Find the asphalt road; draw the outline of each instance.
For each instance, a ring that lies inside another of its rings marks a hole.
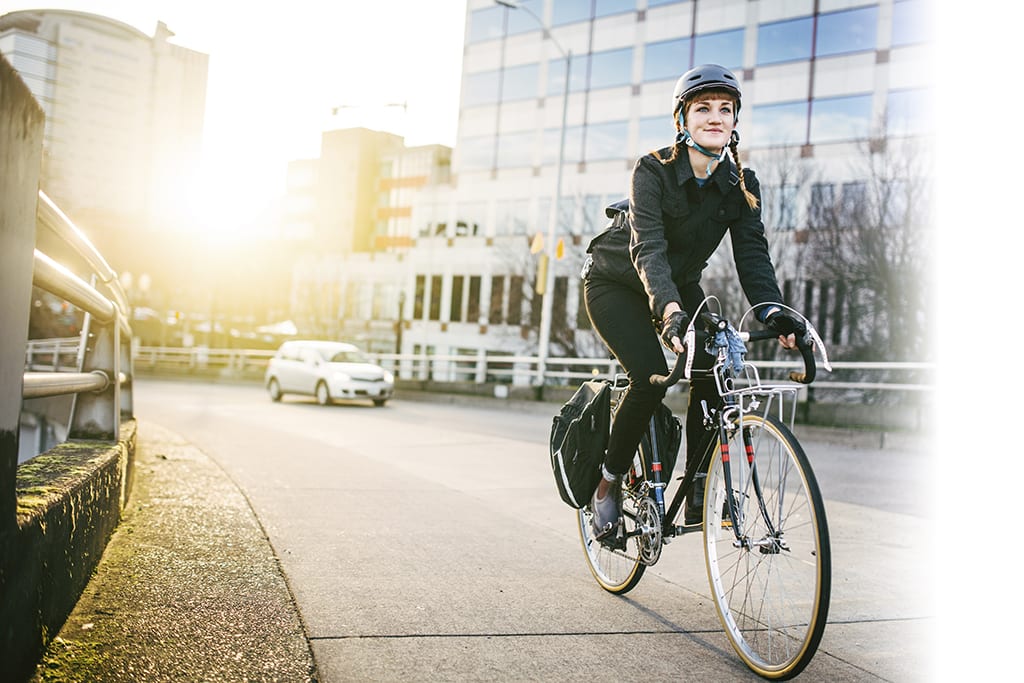
[[[678,538],[632,592],[620,598],[606,593],[593,581],[582,557],[572,512],[557,499],[547,460],[546,442],[552,406],[484,401],[449,403],[397,398],[382,409],[357,403],[324,407],[299,397],[272,404],[259,387],[142,380],[135,383],[135,411],[142,429],[150,422],[179,434],[211,457],[241,490],[266,533],[283,570],[309,638],[321,681],[377,680],[638,680],[643,670],[650,679],[756,680],[729,647],[709,599],[699,537]],[[833,551],[833,593],[828,626],[818,654],[802,678],[833,681],[931,681],[930,640],[935,621],[929,576],[927,482],[920,481],[929,457],[918,445],[890,440],[884,450],[873,439],[851,438],[829,431],[807,429],[803,439],[826,497]]]

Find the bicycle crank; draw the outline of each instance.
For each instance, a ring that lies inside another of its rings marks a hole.
[[[652,498],[645,496],[637,501],[636,518],[636,529],[638,534],[640,557],[641,561],[648,566],[653,565],[659,560],[663,544],[662,527],[662,519],[656,503]]]

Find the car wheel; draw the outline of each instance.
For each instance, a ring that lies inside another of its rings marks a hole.
[[[386,404],[386,399],[373,399],[373,402],[374,406],[378,407],[382,407]]]
[[[282,393],[280,389],[280,386],[276,378],[272,378],[269,382],[267,387],[269,395],[272,401],[279,402],[282,397]]]
[[[316,391],[316,398],[319,405],[329,405],[331,402],[330,394],[326,383],[321,381],[317,384]]]

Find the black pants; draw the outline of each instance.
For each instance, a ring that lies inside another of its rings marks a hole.
[[[629,470],[640,439],[666,390],[650,384],[649,377],[653,374],[666,374],[668,369],[662,344],[653,325],[646,295],[620,283],[597,277],[585,281],[585,301],[588,314],[597,332],[627,373],[629,386],[619,405],[611,432],[605,465],[611,474],[623,474]],[[701,401],[706,400],[709,406],[715,405],[718,394],[712,377],[691,380],[686,426],[687,459],[693,457],[704,433]],[[700,285],[693,285],[680,292],[684,309],[691,317],[705,297]],[[712,366],[714,359],[702,349],[694,359],[693,367],[706,369]]]

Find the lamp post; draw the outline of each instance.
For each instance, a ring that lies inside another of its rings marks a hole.
[[[549,213],[543,265],[544,287],[543,292],[540,328],[538,338],[538,356],[537,379],[539,386],[544,384],[549,353],[552,319],[555,277],[554,264],[556,253],[556,232],[563,174],[572,51],[564,49],[554,38],[538,16],[528,7],[520,4],[514,0],[494,0],[496,4],[512,9],[523,10],[536,20],[543,30],[544,37],[550,40],[565,60],[565,68],[562,97],[562,106],[559,145],[554,193]]]

